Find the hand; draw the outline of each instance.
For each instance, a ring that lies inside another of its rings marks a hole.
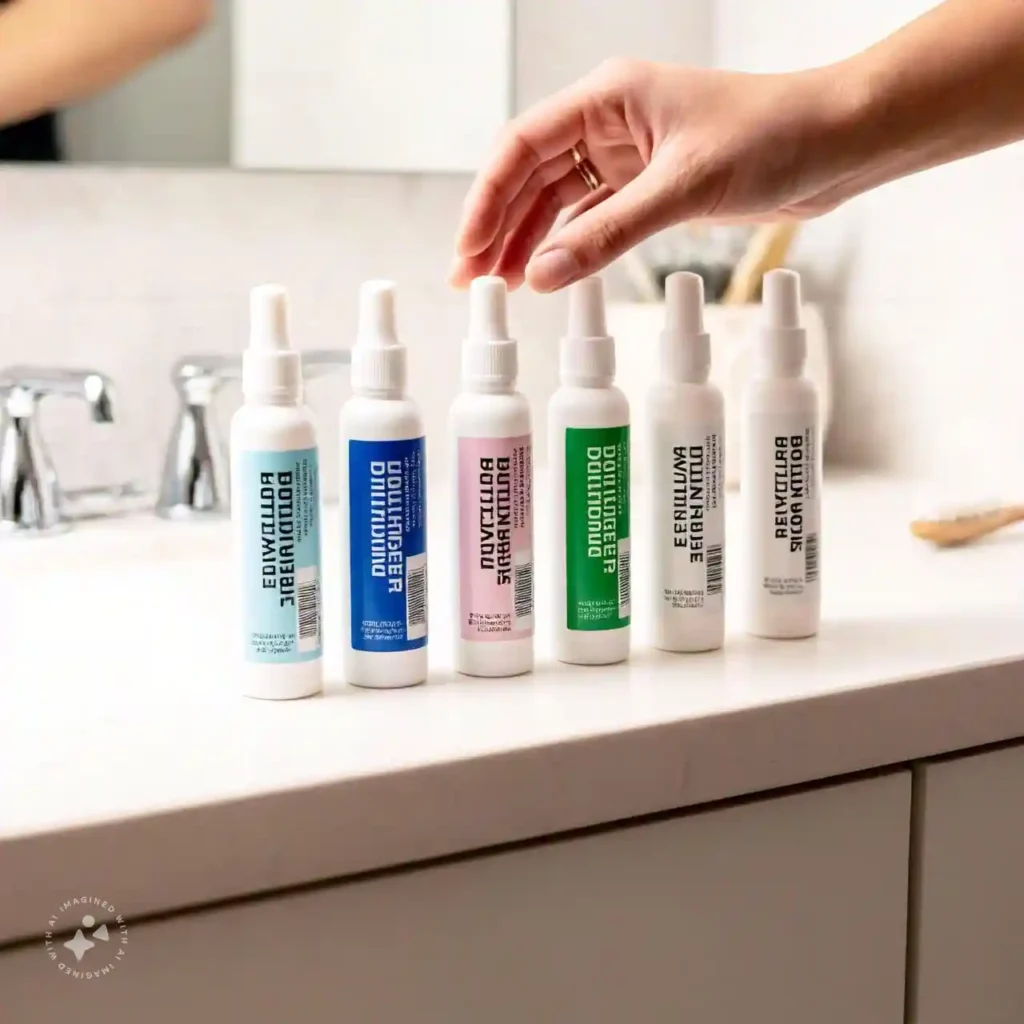
[[[674,223],[689,220],[741,222],[809,216],[829,210],[844,198],[840,189],[843,148],[832,140],[832,128],[842,122],[842,84],[829,69],[781,75],[752,75],[629,61],[613,61],[516,118],[507,128],[490,162],[482,169],[467,196],[450,281],[461,288],[483,273],[501,275],[513,289],[526,281],[537,291],[553,291],[600,270],[646,237]],[[590,193],[569,152],[581,144],[603,183]]]

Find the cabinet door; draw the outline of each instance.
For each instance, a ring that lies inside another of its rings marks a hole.
[[[918,769],[920,829],[917,911],[914,924],[911,1021],[920,1024],[1019,1024],[1024,1018],[1024,795],[1024,747],[1016,747],[930,764]]]
[[[903,773],[433,865],[129,926],[127,956],[110,976],[85,981],[62,976],[39,942],[0,956],[0,1002],[4,1024],[66,1020],[81,1024],[179,1024],[183,1020],[279,1024],[284,1021],[374,1024],[728,1024],[902,1024],[910,796],[909,773]]]

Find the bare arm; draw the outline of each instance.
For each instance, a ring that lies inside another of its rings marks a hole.
[[[857,194],[900,177],[1024,138],[1024,0],[949,0],[861,54],[835,64],[786,74],[760,75],[632,61],[614,61],[521,114],[510,125],[467,196],[450,281],[460,287],[479,274],[498,273],[515,286],[526,280],[537,290],[552,291],[599,270],[652,233],[684,220],[755,221],[820,215]],[[601,187],[592,193],[574,165],[571,149],[582,144]]]
[[[871,48],[826,70],[851,102],[846,108],[853,115],[822,143],[839,155],[839,165],[833,168],[834,184],[821,198],[839,201],[900,177],[1024,139],[1024,0],[948,0]]]
[[[0,10],[0,127],[82,98],[115,83],[160,53],[185,41],[207,22],[214,0],[18,0]]]

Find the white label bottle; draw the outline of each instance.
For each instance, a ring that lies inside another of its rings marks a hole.
[[[342,531],[344,672],[347,683],[369,688],[396,688],[419,684],[427,679],[427,577],[425,448],[423,424],[417,407],[406,394],[406,349],[398,341],[395,328],[395,288],[389,281],[366,282],[361,290],[358,338],[352,352],[352,397],[341,411],[341,480],[340,505]]]
[[[724,487],[724,399],[718,388],[709,383],[710,346],[703,319],[703,280],[696,274],[681,272],[670,275],[666,282],[666,324],[660,340],[660,378],[650,391],[647,410],[651,473],[651,530],[653,554],[652,573],[655,647],[671,652],[700,652],[722,647],[725,626],[724,603],[725,506]]]
[[[287,327],[287,296],[283,287],[267,284],[251,291],[251,337],[243,359],[243,403],[231,422],[231,507],[241,604],[242,689],[247,696],[280,700],[312,696],[322,690],[321,562],[318,450],[312,414],[302,403],[302,369],[299,353],[290,350]]]
[[[628,400],[614,384],[616,346],[606,330],[602,279],[592,276],[569,287],[569,329],[560,346],[560,385],[549,405],[549,458],[551,467],[553,556],[555,572],[556,655],[559,661],[583,665],[613,664],[629,656],[631,603],[630,493],[630,437]]]
[[[743,515],[746,629],[752,634],[777,640],[815,636],[819,628],[821,599],[819,574],[821,458],[818,396],[815,386],[804,376],[806,337],[801,325],[800,280],[795,272],[776,269],[765,276],[763,291],[763,327],[754,347],[754,373],[743,399],[741,444],[741,500]]]
[[[533,488],[532,424],[528,401],[515,389],[518,371],[516,342],[508,337],[506,281],[496,276],[475,279],[470,286],[470,330],[463,348],[463,391],[452,406],[450,417],[455,473],[454,516],[457,590],[456,607],[456,665],[459,672],[473,676],[515,676],[532,670],[534,658]]]

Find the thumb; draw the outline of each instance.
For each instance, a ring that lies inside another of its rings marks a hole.
[[[620,190],[599,201],[595,192],[592,206],[565,223],[532,257],[526,268],[526,280],[535,291],[546,292],[554,291],[601,270],[641,241],[685,215],[685,199],[681,200],[678,187],[678,176],[668,172],[656,158],[635,178]]]

